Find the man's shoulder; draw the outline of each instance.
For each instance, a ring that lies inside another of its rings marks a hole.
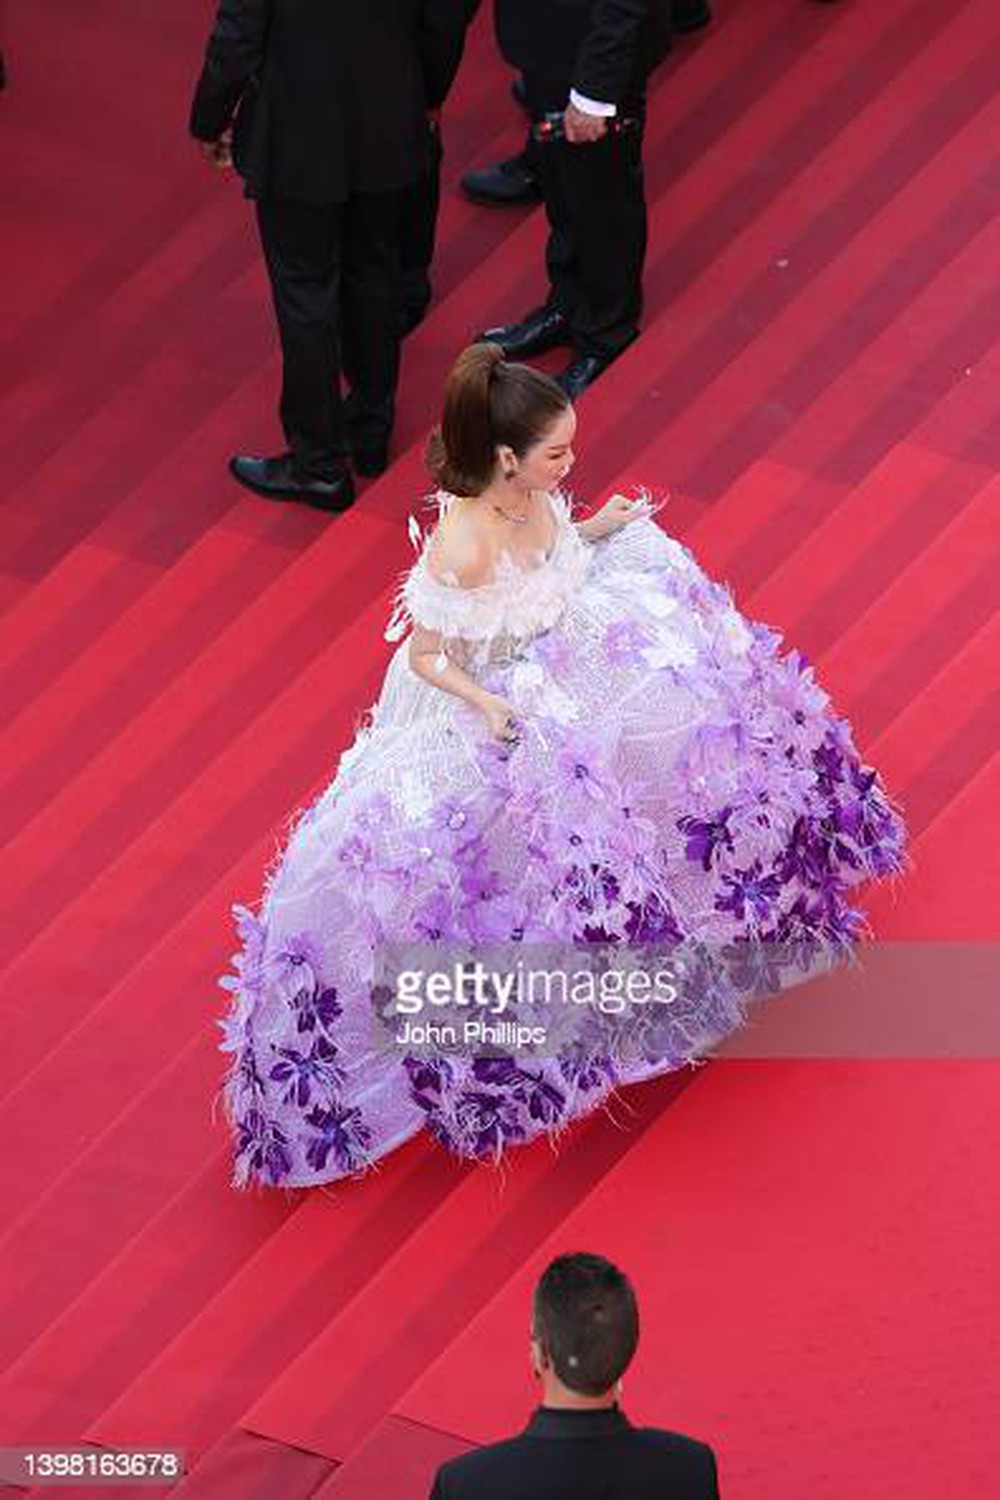
[[[439,1471],[447,1477],[465,1481],[473,1479],[476,1475],[503,1463],[508,1459],[517,1457],[524,1453],[529,1442],[526,1436],[522,1433],[506,1439],[476,1447],[445,1461]]]
[[[672,1430],[654,1427],[630,1426],[622,1435],[616,1435],[616,1441],[625,1440],[649,1454],[650,1458],[685,1469],[714,1468],[715,1458],[713,1448],[704,1441]],[[506,1463],[520,1459],[532,1450],[533,1440],[528,1434],[522,1433],[503,1440],[481,1446],[447,1460],[441,1467],[441,1472],[448,1478],[467,1484],[479,1475],[504,1467]]]
[[[664,1454],[700,1461],[714,1460],[714,1455],[711,1445],[701,1440],[672,1430],[654,1427],[643,1427],[636,1426],[631,1429],[635,1440],[642,1443],[652,1451],[658,1451]]]

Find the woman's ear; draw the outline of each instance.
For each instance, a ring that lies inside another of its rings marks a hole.
[[[501,444],[495,448],[496,459],[505,478],[511,478],[516,474],[518,466],[517,456],[509,445]]]

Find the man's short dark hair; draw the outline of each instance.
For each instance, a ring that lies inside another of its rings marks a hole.
[[[634,1291],[626,1275],[604,1257],[587,1253],[564,1254],[551,1262],[539,1280],[534,1296],[534,1335],[541,1344],[561,1382],[580,1394],[595,1396],[608,1392],[628,1367],[637,1346],[639,1333],[638,1309]]]

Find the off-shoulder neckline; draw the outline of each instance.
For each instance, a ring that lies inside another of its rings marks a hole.
[[[512,575],[528,577],[546,570],[556,558],[564,532],[563,517],[561,513],[558,494],[547,490],[545,495],[554,524],[554,532],[551,546],[540,562],[530,566],[520,562],[505,547],[498,550],[496,566],[505,566],[506,570],[479,584],[466,586],[448,582],[431,569],[428,558],[431,533],[419,559],[428,580],[433,584],[455,594],[475,594],[506,584]],[[462,498],[439,489],[436,498],[444,500]]]

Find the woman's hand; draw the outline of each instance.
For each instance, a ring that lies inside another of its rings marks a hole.
[[[630,522],[650,513],[648,501],[643,497],[631,499],[616,493],[592,516],[582,523],[580,529],[589,540],[597,540],[615,533]]]
[[[513,746],[520,742],[521,734],[519,719],[513,706],[499,695],[489,694],[481,706],[492,736],[506,744]]]

